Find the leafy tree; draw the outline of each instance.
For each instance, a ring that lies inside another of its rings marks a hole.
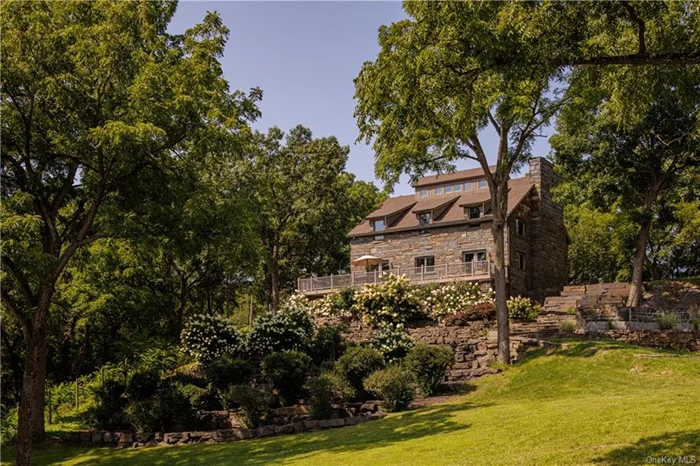
[[[239,92],[230,93],[219,63],[228,32],[216,14],[208,14],[201,24],[176,37],[165,32],[177,4],[153,2],[47,3],[10,1],[2,3],[2,60],[5,65],[0,103],[3,115],[2,162],[2,250],[3,268],[2,299],[4,306],[21,325],[26,349],[19,418],[18,464],[28,465],[32,440],[44,437],[43,408],[48,323],[57,283],[77,252],[118,226],[127,217],[120,215],[157,191],[156,177],[162,172],[177,171],[178,162],[187,157],[205,157],[223,143],[247,131],[249,121],[257,116],[258,90],[247,96]]]
[[[293,288],[293,279],[303,273],[331,273],[347,266],[349,253],[346,233],[380,202],[381,198],[376,188],[371,184],[355,181],[354,176],[345,171],[349,148],[340,145],[335,137],[313,138],[310,129],[298,125],[286,135],[279,128],[272,128],[266,135],[256,134],[256,145],[247,172],[256,197],[259,217],[258,234],[262,245],[264,261],[264,273],[268,287],[268,300],[274,313],[279,308],[281,288]]]
[[[613,204],[638,226],[632,269],[631,285],[628,306],[638,306],[641,300],[644,263],[648,250],[653,221],[663,217],[663,211],[686,169],[700,164],[700,141],[697,131],[700,127],[698,117],[700,95],[697,90],[700,69],[695,66],[681,69],[660,69],[646,73],[638,71],[632,76],[624,69],[601,73],[604,79],[586,74],[569,92],[577,97],[562,112],[557,124],[558,133],[551,140],[558,161],[571,178],[576,177],[595,203],[604,206]],[[643,86],[647,95],[645,105],[635,105],[634,115],[626,114],[626,102],[613,99],[607,87],[614,87],[605,79],[619,76],[628,78],[613,85],[617,89],[629,86]]]

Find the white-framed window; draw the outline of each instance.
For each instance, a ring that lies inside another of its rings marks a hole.
[[[426,189],[421,189],[420,192],[420,196],[423,197],[427,197],[428,195],[428,190]]]
[[[476,262],[481,262],[486,261],[487,254],[483,249],[479,251],[467,251],[462,253],[462,258],[463,262],[467,263]]]
[[[445,193],[458,192],[462,190],[462,185],[460,184],[457,184],[453,185],[449,185],[445,187]]]
[[[444,188],[442,187],[436,187],[435,189],[435,193],[436,195],[440,195],[443,194]]]
[[[516,265],[518,269],[523,270],[525,269],[526,263],[526,257],[525,253],[518,251],[516,253]]]
[[[487,183],[486,179],[483,179],[479,181],[479,189],[483,189],[487,187]]]
[[[372,231],[376,232],[380,232],[385,230],[385,223],[384,219],[379,219],[372,222],[371,221]]]
[[[424,256],[420,257],[415,257],[415,267],[424,267],[425,272],[430,272],[434,271],[434,264],[435,266],[434,256]]]
[[[521,219],[516,217],[515,222],[515,231],[517,236],[524,237],[525,235],[525,222]]]

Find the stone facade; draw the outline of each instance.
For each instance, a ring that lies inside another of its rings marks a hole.
[[[559,292],[568,280],[568,266],[567,262],[568,238],[564,225],[562,207],[552,201],[551,188],[559,181],[551,163],[541,158],[533,158],[530,162],[530,178],[534,187],[508,216],[505,237],[505,257],[508,274],[509,294],[528,296],[540,301],[545,297]],[[463,252],[486,251],[489,258],[493,245],[491,229],[492,222],[486,218],[456,225],[435,226],[423,232],[417,229],[405,231],[389,232],[376,236],[356,236],[351,238],[351,261],[368,254],[388,260],[390,269],[395,270],[416,267],[416,258],[433,255],[436,267],[445,264],[458,264],[462,262]],[[516,235],[516,218],[525,222],[524,236]],[[355,267],[353,271],[362,272],[365,267]],[[521,268],[520,254],[524,257]]]

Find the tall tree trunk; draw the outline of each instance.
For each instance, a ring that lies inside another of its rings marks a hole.
[[[494,242],[494,270],[492,271],[495,284],[496,311],[498,335],[498,349],[497,360],[506,364],[510,363],[509,318],[507,306],[508,292],[507,294],[505,259],[505,216],[501,206],[507,204],[507,189],[499,186],[496,197],[497,201],[493,207],[493,215],[492,234]]]
[[[627,303],[628,307],[636,307],[640,305],[642,298],[643,277],[644,265],[652,220],[651,216],[646,216],[642,222],[640,232],[638,238],[634,257],[632,278],[630,286],[630,290]]]
[[[46,323],[53,290],[42,290],[30,333],[26,334],[26,351],[19,409],[17,459],[17,466],[28,466],[33,443],[43,441],[45,436],[44,417],[46,358]]]
[[[279,272],[280,238],[281,235],[279,230],[276,230],[274,235],[270,267],[271,300],[272,310],[273,315],[277,313],[279,306],[279,296],[280,292],[279,285]]]

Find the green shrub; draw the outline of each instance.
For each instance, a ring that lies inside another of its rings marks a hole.
[[[372,373],[364,382],[364,386],[365,390],[372,393],[381,398],[384,409],[388,411],[400,411],[406,408],[410,404],[414,397],[413,378],[411,374],[400,366],[393,365],[383,369]]]
[[[216,389],[222,390],[231,385],[236,385],[246,383],[252,378],[253,369],[250,362],[237,358],[229,357],[225,357],[209,362],[204,368],[204,375],[207,381]]]
[[[14,444],[17,438],[18,418],[18,411],[17,407],[7,408],[3,405],[0,405],[0,446],[5,448]]]
[[[332,403],[341,403],[354,396],[355,391],[351,385],[340,375],[335,372],[322,372],[320,375],[309,380],[309,387],[311,394],[310,403],[311,411],[309,415],[310,419],[329,419],[333,413]]]
[[[222,316],[206,314],[198,314],[193,316],[187,321],[181,334],[181,341],[184,352],[199,361],[204,362],[216,359],[226,355],[234,354],[242,349],[242,337],[230,320]]]
[[[404,358],[408,352],[414,345],[413,341],[402,324],[395,325],[397,326],[387,325],[383,326],[373,332],[372,338],[369,342],[369,347],[375,349],[381,353],[385,360],[390,363],[397,362]]]
[[[574,333],[576,329],[576,321],[569,319],[567,319],[562,321],[561,320],[559,328],[561,332],[566,333]]]
[[[126,395],[130,401],[134,401],[146,399],[153,397],[156,393],[161,379],[158,373],[151,371],[147,371],[145,372],[137,372],[130,376],[126,390]]]
[[[256,319],[248,336],[247,345],[248,350],[253,354],[263,355],[290,350],[305,351],[309,348],[314,332],[314,325],[309,313],[297,311],[289,311],[271,315],[260,316]]]
[[[346,345],[345,339],[343,335],[349,331],[347,324],[332,324],[326,323],[318,327],[312,345],[312,353],[317,364],[321,364],[324,361],[335,361],[342,353],[345,349]]]
[[[125,395],[126,388],[124,384],[118,381],[108,379],[93,390],[93,392],[96,404],[88,409],[82,417],[87,424],[99,430],[116,430],[124,428],[129,424],[124,412],[127,402]]]
[[[537,303],[533,303],[529,298],[517,296],[509,299],[507,302],[509,316],[513,319],[523,321],[535,321],[541,310],[541,306]]]
[[[566,311],[569,315],[575,315],[576,313],[576,308],[572,306],[571,306],[567,308]]]
[[[317,316],[322,316],[326,317],[330,316],[349,317],[353,316],[353,306],[355,303],[355,289],[351,288],[343,288],[339,292],[328,294],[321,298],[310,302],[309,305],[312,313]]]
[[[407,320],[421,315],[422,307],[417,288],[409,282],[407,277],[390,274],[384,276],[382,282],[367,285],[356,293],[353,311],[362,316],[363,321],[371,326],[390,325],[395,325],[403,323]]]
[[[275,353],[266,356],[262,362],[261,367],[263,376],[276,388],[283,403],[289,405],[295,403],[299,398],[304,384],[308,376],[312,360],[309,356],[303,353],[295,351],[287,351],[289,352]]]
[[[355,390],[361,391],[363,388],[363,380],[373,372],[384,367],[385,363],[384,359],[378,351],[374,349],[357,346],[348,349],[344,355],[340,357],[336,363],[336,369],[340,375],[346,379]]]
[[[410,350],[404,361],[405,368],[412,373],[417,384],[422,393],[427,396],[431,395],[436,391],[438,387],[445,379],[449,370],[455,362],[454,352],[449,348],[444,346],[432,346],[424,344],[420,344]]]
[[[130,400],[124,411],[127,421],[137,433],[171,431],[192,429],[198,427],[198,420],[196,414],[196,410],[192,405],[191,398],[192,394],[179,383],[169,383],[166,379],[159,387],[155,395],[149,398]]]
[[[659,326],[660,330],[670,330],[675,328],[678,322],[677,316],[672,313],[661,313],[658,318]]]
[[[171,385],[172,389],[177,391],[182,398],[186,400],[191,408],[196,411],[206,410],[214,408],[214,397],[209,389],[192,384],[187,384],[179,382],[173,382]]]
[[[258,427],[262,418],[267,414],[271,400],[271,396],[265,388],[258,388],[247,385],[233,385],[220,393],[221,402],[225,409],[240,408],[245,420],[247,427]]]

